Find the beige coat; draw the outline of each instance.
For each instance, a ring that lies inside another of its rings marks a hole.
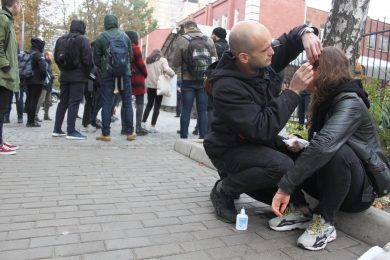
[[[145,86],[148,88],[152,88],[156,89],[157,87],[157,83],[158,79],[161,74],[165,74],[171,77],[175,76],[175,72],[169,67],[167,59],[166,59],[162,57],[158,60],[153,63],[149,64],[146,65],[147,69],[148,75],[145,81]]]

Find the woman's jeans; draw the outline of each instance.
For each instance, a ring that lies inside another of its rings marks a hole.
[[[193,104],[195,98],[196,102],[198,116],[199,132],[200,138],[204,138],[207,133],[208,125],[207,113],[207,109],[208,97],[203,86],[203,82],[201,81],[183,80],[181,88],[182,98],[182,112],[180,120],[180,138],[188,138],[188,129],[190,122],[191,111]]]

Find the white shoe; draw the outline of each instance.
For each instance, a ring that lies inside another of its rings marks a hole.
[[[149,130],[149,133],[158,133],[158,131],[155,127],[151,126]]]

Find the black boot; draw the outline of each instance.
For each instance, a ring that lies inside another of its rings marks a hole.
[[[236,214],[237,214],[234,203],[233,199],[222,190],[222,183],[219,179],[215,184],[210,194],[210,198],[211,200],[216,214],[219,219],[227,223],[235,223],[236,221]]]
[[[10,116],[9,115],[5,115],[4,118],[3,124],[4,122],[4,124],[9,123],[10,123]]]

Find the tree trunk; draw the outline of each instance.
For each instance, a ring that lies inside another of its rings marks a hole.
[[[325,28],[323,42],[323,46],[336,46],[342,49],[350,60],[351,65],[354,65],[359,55],[359,43],[364,30],[365,23],[367,16],[368,8],[370,0],[332,0],[332,9],[326,23]]]

